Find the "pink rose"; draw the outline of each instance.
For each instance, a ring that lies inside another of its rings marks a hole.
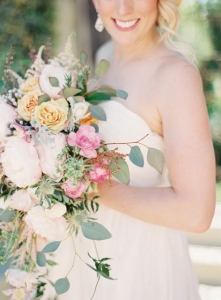
[[[72,146],[77,146],[81,149],[80,154],[85,157],[90,158],[95,158],[97,157],[97,153],[95,149],[96,149],[100,146],[101,136],[100,134],[95,132],[95,128],[93,126],[87,125],[81,125],[76,133],[72,132],[69,134],[68,139],[68,144]]]
[[[60,174],[56,172],[57,168],[62,164],[62,161],[58,161],[57,158],[58,154],[60,154],[65,147],[66,143],[66,138],[64,134],[60,133],[59,134],[53,135],[54,140],[55,141],[49,144],[40,143],[36,145],[36,147],[40,161],[41,168],[43,173],[54,179],[60,178]]]
[[[102,168],[99,164],[95,164],[93,170],[89,172],[90,180],[93,182],[99,183],[103,182],[109,178],[110,176],[110,172],[106,169]]]
[[[79,181],[77,186],[72,185],[72,181],[73,180],[69,179],[61,185],[61,187],[65,192],[65,194],[69,197],[73,199],[75,199],[81,196],[85,189],[85,184],[81,181]]]

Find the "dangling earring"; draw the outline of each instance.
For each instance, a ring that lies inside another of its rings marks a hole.
[[[104,26],[100,16],[98,12],[97,17],[97,19],[95,25],[95,29],[100,32],[102,32],[104,28]]]

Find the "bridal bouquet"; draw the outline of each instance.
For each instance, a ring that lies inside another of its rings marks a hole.
[[[99,206],[96,200],[99,196],[91,196],[90,190],[96,192],[96,184],[107,180],[111,181],[112,174],[124,183],[129,183],[129,171],[125,159],[126,155],[108,149],[99,132],[98,120],[107,120],[104,110],[97,104],[101,101],[108,100],[114,97],[127,98],[127,93],[121,90],[116,90],[108,86],[99,86],[99,81],[108,69],[109,63],[103,59],[96,68],[94,76],[90,76],[90,68],[86,65],[87,56],[83,51],[78,59],[73,55],[71,47],[71,37],[69,37],[64,51],[52,59],[43,56],[44,52],[44,45],[40,48],[30,67],[26,72],[24,78],[12,71],[10,66],[13,58],[13,53],[8,54],[4,79],[5,92],[0,97],[0,233],[1,237],[0,254],[0,263],[4,264],[11,258],[10,268],[6,272],[6,281],[9,285],[9,289],[4,289],[3,294],[12,300],[26,300],[36,296],[38,300],[43,296],[48,274],[48,267],[55,264],[52,253],[57,250],[62,240],[81,230],[85,238],[93,240],[103,240],[111,237],[110,232],[93,218],[92,214],[97,212]],[[111,280],[110,268],[105,259],[98,259],[92,258],[95,266],[87,265],[99,275]],[[57,294],[65,293],[69,289],[70,285],[67,277],[58,279],[53,285]],[[129,155],[132,162],[141,167],[143,158],[138,146],[133,146]],[[159,170],[159,156],[155,150],[149,153],[149,163]]]

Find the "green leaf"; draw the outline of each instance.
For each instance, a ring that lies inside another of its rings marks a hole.
[[[46,263],[50,266],[56,266],[58,264],[54,261],[50,260],[46,260]]]
[[[125,160],[121,158],[118,158],[116,159],[119,169],[118,171],[117,168],[116,164],[112,161],[111,162],[108,167],[114,171],[113,176],[117,178],[120,181],[125,184],[129,184],[130,180],[130,177],[128,165]]]
[[[90,222],[90,221],[83,224],[82,224],[81,228],[84,236],[89,239],[94,240],[103,240],[111,238],[112,236],[108,230],[102,225],[96,222]]]
[[[100,77],[102,77],[108,70],[110,66],[110,63],[106,60],[102,59],[97,66],[95,70],[95,74]]]
[[[133,164],[134,163],[136,166],[143,167],[144,165],[144,160],[143,155],[139,147],[137,146],[133,146],[131,149],[129,156],[129,158]]]
[[[50,97],[46,94],[44,94],[38,97],[38,105],[40,105],[44,102],[46,102],[50,101]]]
[[[95,132],[98,133],[99,132],[99,128],[97,124],[92,124],[91,127],[92,125],[95,129]]]
[[[112,278],[104,273],[103,271],[100,271],[96,269],[87,263],[86,264],[86,265],[99,274],[105,278],[111,280],[117,280],[113,278]]]
[[[46,265],[46,258],[44,253],[42,252],[37,252],[37,262],[38,266],[43,267]]]
[[[90,103],[93,104],[97,104],[103,101],[110,100],[111,98],[110,96],[104,93],[99,92],[95,91],[91,92],[85,95],[85,100]]]
[[[54,286],[57,294],[60,295],[67,292],[69,290],[70,286],[69,280],[65,277],[65,278],[58,279],[55,283]]]
[[[65,98],[67,98],[78,94],[83,90],[74,88],[71,87],[67,87],[69,88],[65,88],[58,93],[63,96]]]
[[[88,59],[88,57],[86,53],[82,51],[80,55],[80,60],[83,65],[85,65]]]
[[[55,241],[53,242],[52,242],[45,246],[43,250],[41,251],[44,253],[48,253],[53,252],[57,250],[61,243],[60,241]]]
[[[96,90],[97,93],[102,93],[107,95],[111,97],[116,97],[117,95],[116,90],[110,87],[101,87],[97,89]]]
[[[128,93],[122,90],[116,90],[116,96],[118,97],[126,100],[128,96]]]
[[[149,165],[156,169],[159,173],[162,173],[163,171],[164,161],[164,157],[162,152],[154,148],[149,148],[148,151],[147,158],[147,162],[148,160]]]
[[[14,220],[16,216],[16,214],[14,210],[10,210],[6,209],[7,210],[0,209],[0,221],[5,222],[10,222]]]
[[[104,109],[99,106],[94,105],[90,105],[88,108],[88,110],[94,118],[98,119],[99,120],[106,121],[106,115]]]
[[[49,81],[52,87],[59,87],[59,80],[55,77],[49,77]]]

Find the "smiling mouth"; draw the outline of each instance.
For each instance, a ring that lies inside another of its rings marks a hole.
[[[128,21],[122,21],[115,19],[114,20],[117,26],[123,29],[128,29],[134,27],[139,20],[140,19],[136,19]]]

